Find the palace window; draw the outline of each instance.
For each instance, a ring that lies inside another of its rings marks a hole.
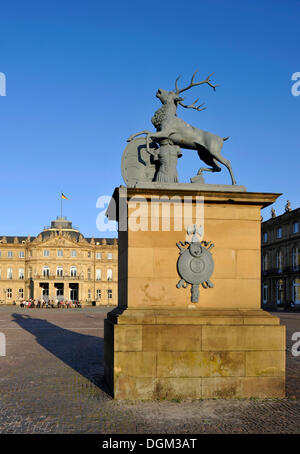
[[[294,222],[293,225],[293,233],[299,233],[299,224],[298,222]]]
[[[264,233],[263,234],[263,242],[267,242],[268,238],[268,233],[266,232]]]
[[[12,251],[8,251],[7,253],[7,257],[10,258],[14,257],[13,256],[13,252]]]
[[[76,250],[72,250],[71,253],[71,257],[76,257],[77,255],[77,251]]]
[[[97,289],[96,292],[96,297],[97,299],[101,299],[101,289]]]
[[[43,256],[45,257],[49,257],[50,253],[50,251],[45,249],[44,251],[43,249]]]
[[[102,257],[102,253],[100,252],[96,252],[96,259],[101,259]]]
[[[24,251],[20,251],[19,254],[19,258],[24,258],[25,256],[25,255]]]
[[[7,271],[7,279],[10,280],[13,278],[12,269],[13,268],[8,268]]]
[[[113,290],[109,289],[107,291],[107,297],[108,299],[112,299],[112,291]]]
[[[110,281],[112,280],[112,269],[107,269],[107,280]]]
[[[89,250],[87,254],[88,258],[91,258],[91,252]]]
[[[276,264],[277,270],[278,272],[282,272],[282,261],[283,263],[282,251],[278,251],[276,254]]]
[[[20,280],[24,280],[24,268],[19,268],[19,278]]]
[[[96,269],[96,280],[101,280],[101,274],[102,276],[101,270],[102,269]]]
[[[298,247],[294,247],[292,250],[292,268],[294,271],[298,270],[299,266],[299,252]]]
[[[266,284],[264,284],[263,287],[263,304],[266,304],[267,303],[269,298],[268,299],[269,290],[269,286]]]
[[[295,279],[293,282],[293,302],[296,304],[300,304],[300,279]]]
[[[91,289],[88,289],[88,299],[91,299]]]
[[[282,238],[282,229],[283,228],[279,227],[276,232],[276,237],[278,238]]]
[[[50,273],[49,267],[48,266],[44,266],[43,269],[43,277],[49,277]]]
[[[108,260],[112,260],[113,256],[112,253],[107,253],[107,258]]]
[[[57,255],[58,257],[62,257],[63,255],[63,250],[59,249],[57,251]]]
[[[284,300],[284,287],[283,280],[278,280],[276,283],[276,300],[277,304],[282,304]]]
[[[262,271],[267,271],[268,267],[268,257],[266,253],[264,256],[263,254],[262,267]]]
[[[8,299],[12,298],[12,289],[11,288],[7,288],[6,290],[7,298],[10,298]]]
[[[24,298],[24,290],[25,289],[21,288],[18,290],[19,298],[22,299]]]
[[[70,269],[70,276],[72,277],[76,277],[77,275],[77,268],[74,266],[73,265]]]
[[[88,268],[87,277],[88,275],[88,280],[91,280],[91,270],[92,269]]]
[[[59,277],[63,277],[63,267],[61,266],[57,266],[56,271],[56,276]]]

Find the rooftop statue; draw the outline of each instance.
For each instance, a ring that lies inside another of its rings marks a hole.
[[[291,204],[289,200],[287,200],[287,202],[285,206],[285,212],[289,212],[292,211],[291,206]]]
[[[179,75],[175,82],[175,88],[172,92],[162,89],[158,89],[156,96],[161,102],[162,106],[157,110],[152,118],[152,123],[156,129],[156,133],[146,130],[131,135],[128,139],[129,144],[124,152],[122,166],[122,173],[127,175],[126,171],[130,157],[134,159],[134,150],[138,149],[138,161],[147,168],[146,175],[143,176],[143,181],[147,181],[166,182],[170,183],[178,181],[176,165],[178,157],[181,157],[181,148],[195,150],[198,152],[199,158],[210,167],[201,167],[198,171],[197,177],[191,178],[191,182],[199,182],[204,183],[202,175],[202,171],[220,172],[221,168],[219,164],[223,164],[228,170],[231,176],[232,186],[236,183],[231,166],[230,161],[221,155],[221,150],[224,142],[229,137],[223,138],[192,126],[177,116],[177,108],[179,105],[185,108],[190,108],[199,111],[205,110],[204,104],[196,105],[198,99],[189,105],[183,104],[182,93],[196,86],[206,84],[214,89],[218,86],[212,84],[210,79],[212,74],[205,79],[199,82],[194,82],[197,71],[193,74],[189,85],[180,89],[178,86]],[[139,135],[146,135],[146,139],[142,138],[136,139]],[[150,153],[147,158],[145,152]]]

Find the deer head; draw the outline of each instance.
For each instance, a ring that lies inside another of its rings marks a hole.
[[[156,97],[160,100],[162,104],[166,104],[173,103],[176,105],[177,105],[177,103],[183,100],[178,94],[172,91],[168,91],[163,89],[158,89],[156,95]]]
[[[180,97],[180,93],[188,90],[195,86],[204,85],[202,84],[207,84],[214,89],[219,85],[212,85],[210,78],[213,73],[208,76],[207,78],[202,81],[194,83],[194,78],[198,71],[195,71],[188,86],[181,89],[178,88],[178,81],[180,76],[176,78],[175,85],[175,91],[169,91],[162,89],[158,89],[156,96],[160,100],[163,105],[175,103],[176,108],[179,103],[183,107],[188,108],[192,108],[198,111],[204,110],[203,103],[198,106],[195,105],[199,98],[190,105],[185,105],[181,102],[185,99]]]

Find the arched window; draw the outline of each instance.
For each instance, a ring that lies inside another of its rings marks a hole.
[[[300,304],[300,279],[295,279],[293,282],[293,302],[296,304]]]
[[[50,273],[50,271],[49,266],[44,266],[43,269],[43,277],[49,277]]]
[[[278,272],[282,272],[282,261],[283,263],[282,256],[282,252],[281,250],[276,253],[276,264],[277,270]]]
[[[63,276],[63,267],[61,266],[57,266],[56,272],[56,276],[61,277]]]
[[[12,274],[12,268],[8,268],[7,271],[7,279],[11,280],[13,275]]]
[[[284,299],[284,287],[283,280],[281,279],[276,282],[276,300],[277,304],[282,304]]]
[[[265,254],[263,255],[262,266],[262,271],[267,271],[268,267],[268,258],[267,254]]]
[[[70,269],[70,276],[72,277],[76,277],[77,275],[77,268],[74,266],[73,265]]]
[[[299,264],[299,258],[298,251],[298,247],[294,247],[292,250],[292,266],[293,270],[298,270]]]
[[[263,304],[266,304],[268,302],[269,298],[269,288],[268,284],[264,283],[263,286]]]

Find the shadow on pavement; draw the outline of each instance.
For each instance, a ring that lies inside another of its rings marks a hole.
[[[103,378],[103,357],[104,339],[99,337],[78,333],[58,326],[46,320],[32,317],[28,315],[13,313],[11,319],[22,328],[35,336],[37,343],[70,367],[97,386],[107,394],[107,390]]]

